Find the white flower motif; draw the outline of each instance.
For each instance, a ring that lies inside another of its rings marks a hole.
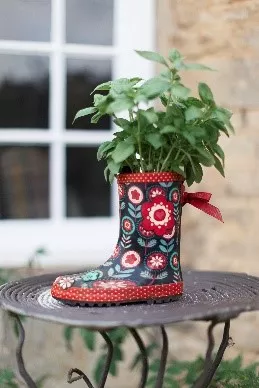
[[[161,202],[159,203],[154,203],[154,205],[150,208],[148,210],[149,212],[149,216],[147,217],[150,221],[152,226],[154,225],[160,227],[163,225],[167,226],[168,223],[171,219],[171,210],[169,210],[168,205],[166,205]]]
[[[152,266],[158,268],[162,265],[162,267],[164,262],[163,259],[161,257],[157,256],[153,257],[150,261],[150,264],[152,264]]]
[[[162,189],[157,188],[153,190],[152,189],[151,196],[153,198],[154,198],[159,195],[163,195],[164,193]]]
[[[161,253],[157,253],[150,255],[147,259],[147,265],[150,269],[154,270],[158,269],[160,270],[164,268],[165,268],[166,264],[167,264],[167,260],[166,256]]]
[[[70,277],[60,277],[56,280],[59,280],[57,281],[60,287],[65,290],[65,289],[70,288],[73,284],[75,280],[74,278]]]

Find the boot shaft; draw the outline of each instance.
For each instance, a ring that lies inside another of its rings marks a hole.
[[[183,178],[179,174],[165,173],[144,173],[142,174],[121,174],[118,178],[119,208],[120,214],[120,225],[118,242],[112,257],[114,267],[115,262],[120,271],[117,275],[123,274],[124,270],[132,270],[131,280],[137,279],[143,284],[161,284],[182,281],[180,262],[180,238],[182,205],[181,203]]]

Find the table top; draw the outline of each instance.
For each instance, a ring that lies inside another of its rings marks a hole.
[[[259,278],[240,273],[197,271],[188,271],[183,273],[184,279],[184,295],[178,300],[174,302],[150,305],[142,303],[125,305],[113,307],[73,307],[57,301],[50,296],[50,286],[58,274],[50,274],[32,277],[8,283],[0,287],[0,307],[8,311],[23,315],[68,325],[86,327],[99,330],[123,326],[130,327],[161,325],[190,320],[211,320],[224,321],[238,316],[240,313],[259,309]]]

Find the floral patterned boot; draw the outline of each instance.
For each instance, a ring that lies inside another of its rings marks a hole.
[[[120,233],[118,242],[112,255],[104,264],[93,270],[72,275],[59,277],[55,280],[51,291],[53,297],[66,303],[84,305],[106,305],[136,302],[158,302],[171,300],[180,296],[183,291],[183,284],[179,257],[180,247],[180,233],[181,221],[183,177],[177,174],[163,172],[161,173],[141,173],[119,174],[118,179],[118,184],[120,211]]]

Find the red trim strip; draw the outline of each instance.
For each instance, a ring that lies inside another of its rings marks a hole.
[[[97,288],[80,288],[72,287],[65,290],[61,288],[56,284],[52,285],[51,293],[54,298],[62,300],[66,300],[95,303],[104,302],[123,302],[146,301],[152,299],[157,299],[180,295],[183,293],[183,282],[177,282],[179,283],[174,283],[158,285],[142,286],[119,288],[110,288],[105,289]]]
[[[133,173],[119,174],[117,178],[119,184],[120,183],[143,183],[162,182],[167,182],[178,181],[183,182],[185,178],[181,175],[173,172],[149,172],[147,173]]]

